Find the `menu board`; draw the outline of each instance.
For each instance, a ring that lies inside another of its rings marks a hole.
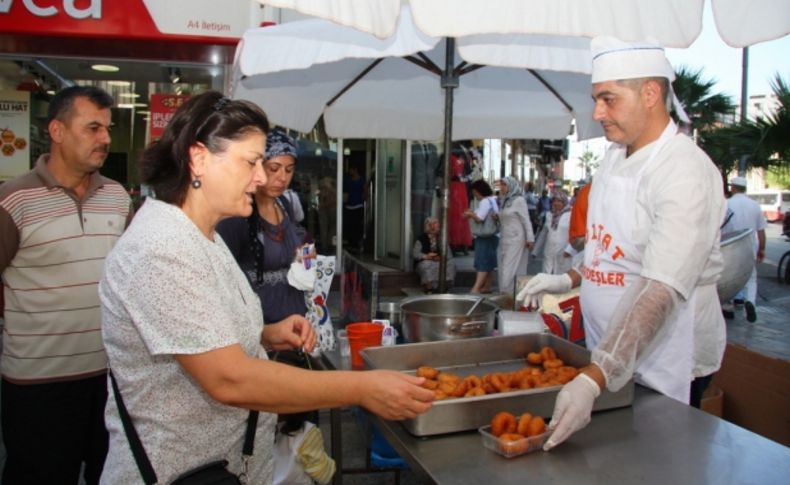
[[[8,181],[29,171],[30,161],[30,93],[26,91],[0,91],[0,181]]]

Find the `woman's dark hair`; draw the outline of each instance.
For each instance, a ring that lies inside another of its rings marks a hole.
[[[483,180],[480,179],[473,182],[471,186],[472,190],[477,192],[483,197],[487,197],[493,195],[493,191],[489,184]]]
[[[264,112],[251,102],[240,100],[232,100],[215,91],[209,91],[191,98],[178,109],[168,124],[161,138],[150,145],[143,153],[140,164],[141,181],[151,186],[159,200],[179,206],[183,204],[190,183],[189,148],[200,141],[212,153],[222,153],[226,148],[227,141],[240,140],[253,132],[268,133],[270,128],[269,122]]]

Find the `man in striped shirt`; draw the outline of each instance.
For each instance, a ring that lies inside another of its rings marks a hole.
[[[101,318],[97,288],[105,258],[133,216],[128,195],[121,185],[98,174],[109,152],[112,98],[100,88],[75,86],[60,91],[50,102],[47,127],[51,140],[50,154],[41,155],[32,171],[0,186],[0,264],[6,308],[2,358],[0,362],[2,430],[7,456],[1,482],[8,484],[78,484],[81,465],[85,465],[85,482],[91,484],[99,482],[108,444],[103,416],[107,393],[106,378],[107,360],[101,338]]]

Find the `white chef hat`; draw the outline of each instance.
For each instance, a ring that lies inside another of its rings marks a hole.
[[[592,83],[652,77],[662,77],[668,79],[671,89],[671,82],[675,80],[675,73],[665,54],[663,47],[653,41],[631,42],[626,42],[611,36],[600,36],[592,39],[591,43],[592,65]],[[672,91],[673,106],[681,121],[689,123],[688,117],[679,101]]]

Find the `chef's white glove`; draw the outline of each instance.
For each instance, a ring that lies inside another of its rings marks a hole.
[[[541,300],[544,293],[559,294],[569,292],[572,286],[572,280],[567,274],[555,275],[540,273],[531,278],[523,289],[515,296],[517,301],[524,300],[524,305],[538,308]]]
[[[557,397],[554,412],[548,427],[553,433],[542,448],[547,451],[564,441],[574,433],[585,427],[590,422],[593,403],[600,394],[601,390],[595,381],[584,373],[581,373],[563,387]]]

